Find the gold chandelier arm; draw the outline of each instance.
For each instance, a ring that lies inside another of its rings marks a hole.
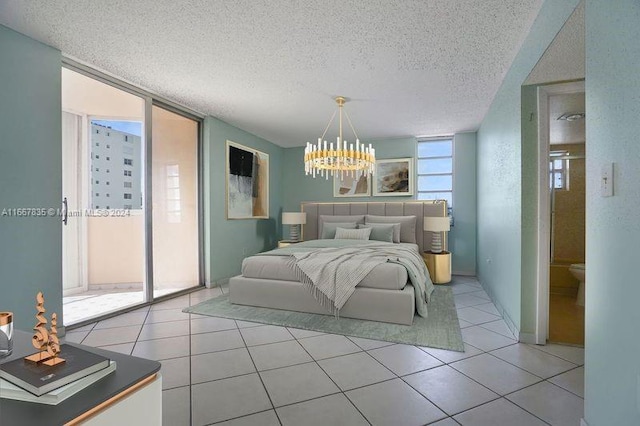
[[[323,133],[321,137],[321,140],[324,140],[324,138],[335,117],[336,113],[335,109],[333,113],[333,114]]]
[[[352,130],[354,134],[356,139],[360,139],[359,138],[356,132],[349,116],[349,115],[346,110],[344,112],[351,129]]]

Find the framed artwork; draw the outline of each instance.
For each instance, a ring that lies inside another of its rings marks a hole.
[[[342,178],[339,172],[334,177],[334,191],[333,193],[334,197],[366,197],[371,195],[371,175],[364,173],[358,178],[353,177],[349,174],[347,177],[346,173]]]
[[[414,172],[413,170],[414,158],[400,158],[398,159],[385,159],[376,161],[373,191],[373,196],[412,196],[414,193]]]
[[[226,197],[227,219],[264,219],[269,217],[269,155],[249,147],[227,140],[226,145]]]

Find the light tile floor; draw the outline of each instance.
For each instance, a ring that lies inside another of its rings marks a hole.
[[[584,352],[582,348],[556,345],[536,346],[518,343],[475,278],[455,276],[451,286],[455,294],[466,349],[464,353],[384,342],[182,313],[182,308],[220,295],[226,288],[205,289],[69,332],[67,340],[162,361],[164,424],[170,426],[215,424],[228,426],[257,425],[313,426],[318,425],[488,425],[492,426],[533,425],[578,425],[583,414],[584,376]]]
[[[71,325],[120,310],[130,306],[143,303],[144,298],[143,291],[139,290],[119,289],[113,289],[109,290],[92,290],[70,296],[63,297],[63,311],[65,324]],[[160,297],[177,291],[184,290],[184,288],[171,288],[167,289],[158,289],[154,290],[154,297]]]

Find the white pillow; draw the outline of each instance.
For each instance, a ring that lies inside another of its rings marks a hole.
[[[369,240],[370,235],[373,228],[353,229],[348,229],[337,227],[335,235],[335,239],[344,239],[365,240]]]

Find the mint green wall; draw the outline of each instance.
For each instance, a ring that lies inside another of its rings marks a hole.
[[[529,33],[515,58],[482,123],[477,136],[477,181],[478,211],[477,254],[478,277],[510,324],[519,330],[521,326],[522,222],[522,187],[521,106],[521,85],[580,0],[546,0]]]
[[[55,312],[62,318],[62,226],[59,217],[13,217],[1,215],[3,209],[26,207],[60,207],[62,194],[61,147],[61,56],[60,52],[0,25],[0,239],[0,310],[14,312],[16,329],[31,330],[35,322],[35,296],[39,290],[45,294],[47,313]]]
[[[636,0],[620,0],[613,3],[606,0],[586,0],[586,95],[587,235],[586,259],[587,271],[586,304],[586,384],[585,419],[590,426],[627,425],[640,425],[640,310],[637,305],[640,298],[638,270],[640,235],[639,212],[640,208],[640,46],[640,3]],[[614,162],[614,197],[600,198],[599,190],[601,165]]]
[[[454,147],[455,155],[454,206],[455,226],[449,234],[449,244],[453,253],[452,266],[454,273],[475,274],[476,248],[475,216],[476,212],[475,167],[476,159],[475,154],[476,134],[472,132],[454,135]],[[354,202],[403,201],[411,200],[416,197],[367,197],[333,198],[333,181],[305,176],[303,165],[304,147],[284,149],[283,164],[283,211],[299,211],[301,202],[309,201],[320,202]],[[376,149],[377,159],[416,157],[417,138],[405,138],[370,141]],[[283,226],[283,238],[288,237],[289,227]]]
[[[333,198],[333,181],[331,177],[327,180],[316,177],[305,176],[303,160],[304,156],[304,147],[286,148],[284,153],[283,186],[284,211],[299,211],[301,202],[309,201],[318,202],[350,202],[395,201],[410,200],[414,197],[355,197]],[[416,138],[401,138],[386,140],[374,140],[365,142],[372,144],[376,150],[376,158],[381,159],[411,157],[416,157]],[[288,235],[289,230],[287,225],[283,231]]]
[[[233,276],[239,274],[243,257],[274,248],[281,233],[279,226],[283,200],[282,190],[283,149],[267,141],[213,117],[206,117],[204,125],[204,153],[205,253],[205,274],[207,283],[215,283]],[[225,164],[227,139],[269,154],[269,219],[226,220],[226,189]]]
[[[460,133],[454,135],[454,160],[453,213],[455,220],[454,225],[449,234],[449,248],[452,253],[452,272],[456,274],[476,275],[476,206],[477,202],[476,191],[476,132]]]

